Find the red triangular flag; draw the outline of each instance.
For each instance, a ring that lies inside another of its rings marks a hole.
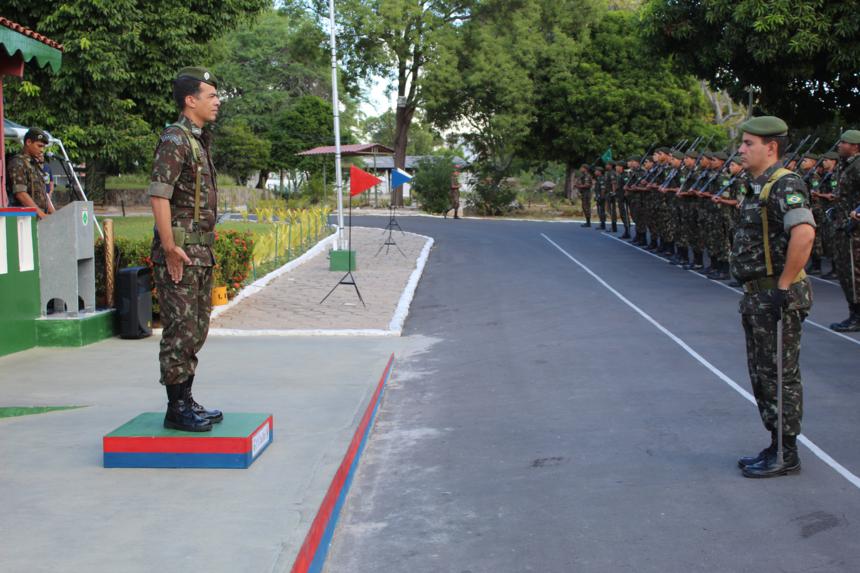
[[[382,180],[369,173],[358,168],[353,165],[350,168],[350,195],[353,196],[360,194],[370,188],[382,182]]]

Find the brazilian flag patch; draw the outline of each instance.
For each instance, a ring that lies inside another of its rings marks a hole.
[[[786,196],[786,205],[797,205],[803,203],[804,198],[801,194],[793,193]]]

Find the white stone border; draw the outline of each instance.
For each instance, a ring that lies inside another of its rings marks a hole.
[[[419,282],[428,261],[431,249],[435,242],[433,238],[415,233],[408,233],[426,240],[415,266],[401,295],[388,329],[239,329],[213,328],[208,331],[210,336],[254,337],[263,336],[292,337],[297,336],[400,336]],[[297,259],[279,268],[244,288],[231,302],[213,310],[212,319],[234,305],[239,301],[258,292],[275,278],[293,269],[323,251],[329,243],[335,240],[336,234],[323,240],[310,250]],[[378,230],[374,227],[365,229]],[[152,332],[160,334],[160,330]],[[352,227],[356,229],[364,227]]]

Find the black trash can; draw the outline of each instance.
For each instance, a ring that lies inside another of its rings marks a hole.
[[[137,339],[147,337],[152,334],[152,301],[151,270],[147,267],[131,267],[118,270],[117,276],[116,292],[120,337],[128,339]]]

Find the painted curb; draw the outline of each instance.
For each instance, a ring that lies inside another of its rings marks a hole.
[[[313,521],[291,569],[291,573],[318,573],[322,571],[339,517],[370,433],[374,423],[385,387],[391,373],[395,356],[392,352],[374,393],[341,463],[336,472]]]

